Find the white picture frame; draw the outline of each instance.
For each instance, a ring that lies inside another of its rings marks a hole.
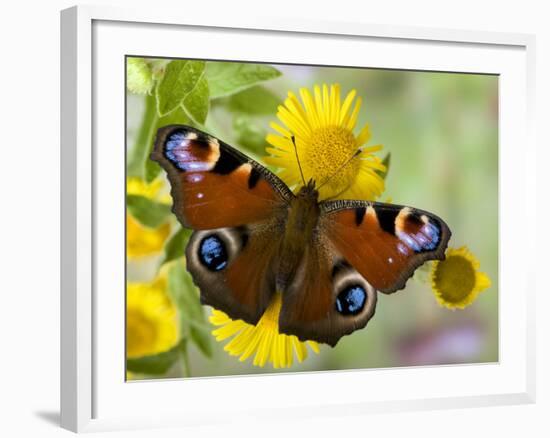
[[[131,10],[103,7],[78,6],[61,12],[61,143],[61,253],[61,426],[75,432],[220,423],[241,417],[359,415],[371,412],[531,403],[535,399],[534,302],[534,282],[531,268],[523,256],[535,246],[535,210],[520,207],[535,204],[535,173],[527,170],[526,157],[535,155],[532,128],[534,101],[534,36],[528,35],[373,25],[361,23],[314,22],[240,16],[236,18],[194,15],[192,11]],[[342,47],[359,44],[372,49],[369,66],[410,69],[493,73],[500,75],[499,152],[500,178],[500,286],[499,294],[500,363],[390,369],[156,381],[126,383],[124,377],[124,256],[124,223],[112,218],[124,210],[124,124],[120,125],[124,104],[124,55],[134,55],[310,63],[365,66],[365,60],[352,60]],[[181,48],[172,42],[181,37],[195,38],[193,48]],[[233,397],[229,406],[212,397],[213,392]],[[221,51],[218,42],[230,38],[236,43]],[[370,391],[345,391],[349,386],[365,385]],[[259,407],[255,394],[271,394]],[[532,231],[521,236],[512,231],[520,226]],[[522,156],[514,155],[512,148],[522,144]],[[187,397],[174,403],[183,390]],[[284,396],[293,388],[293,399]],[[120,68],[120,76],[111,74]],[[513,171],[514,181],[507,178]]]

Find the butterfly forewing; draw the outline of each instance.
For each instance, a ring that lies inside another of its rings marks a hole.
[[[431,213],[409,207],[363,201],[330,201],[321,203],[321,212],[320,227],[336,248],[376,290],[386,293],[390,293],[403,288],[415,269],[428,260],[443,259],[451,232],[443,220]]]
[[[256,323],[267,306],[275,289],[273,263],[277,247],[277,239],[284,231],[284,219],[288,205],[294,195],[281,180],[267,169],[232,147],[209,135],[188,126],[174,125],[159,129],[151,158],[159,163],[166,171],[170,182],[173,201],[173,211],[183,226],[197,230],[191,237],[186,250],[187,268],[201,292],[201,301],[225,312],[234,319],[242,319],[251,323]]]
[[[159,128],[151,158],[159,163],[166,171],[170,182],[173,201],[173,211],[183,225],[195,229],[211,229],[243,225],[270,219],[276,210],[282,208],[293,195],[283,182],[267,169],[230,146],[211,136],[188,126],[175,125]]]

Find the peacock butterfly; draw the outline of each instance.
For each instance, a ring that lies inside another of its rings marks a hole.
[[[166,170],[171,187],[174,213],[182,225],[194,230],[186,249],[187,268],[200,290],[201,302],[227,313],[232,318],[256,324],[268,306],[274,293],[282,293],[282,304],[279,320],[279,332],[297,336],[301,340],[313,340],[335,346],[341,337],[365,326],[374,314],[378,291],[388,294],[403,288],[415,269],[428,260],[442,259],[451,233],[445,222],[435,215],[415,208],[360,200],[319,200],[315,181],[306,182],[295,195],[286,184],[267,168],[216,138],[189,126],[173,125],[163,127],[158,130],[151,158]]]

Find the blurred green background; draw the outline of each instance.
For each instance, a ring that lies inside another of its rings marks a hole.
[[[309,66],[272,65],[282,74],[229,96],[212,97],[211,89],[207,118],[201,128],[257,159],[265,155],[265,136],[269,129],[268,123],[275,120],[277,104],[282,104],[289,90],[296,93],[302,87],[312,88],[314,84],[340,83],[343,98],[349,90],[356,89],[363,102],[355,134],[366,123],[370,123],[372,138],[368,144],[384,144],[384,150],[378,154],[381,158],[391,151],[391,166],[386,181],[386,190],[379,200],[412,206],[433,212],[444,219],[452,230],[451,247],[467,245],[480,261],[481,269],[492,279],[492,286],[481,294],[472,305],[463,310],[448,310],[438,304],[426,279],[427,273],[421,271],[407,283],[406,289],[391,295],[379,294],[376,314],[367,327],[341,339],[334,349],[322,344],[320,354],[312,354],[301,364],[296,363],[289,369],[275,370],[269,365],[264,368],[253,367],[250,359],[243,363],[222,350],[226,342],[219,343],[211,339],[209,357],[191,341],[186,349],[188,372],[190,376],[205,376],[386,367],[498,361],[498,77],[488,75]],[[131,168],[133,150],[147,122],[146,108],[147,94],[127,93],[127,148]],[[128,282],[152,280],[164,253],[128,260]],[[138,373],[132,378],[181,377],[181,367],[175,364],[159,375]],[[215,63],[208,62],[206,68],[216,69]],[[211,313],[206,309],[204,318]]]

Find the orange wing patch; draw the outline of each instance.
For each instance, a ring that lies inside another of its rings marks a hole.
[[[196,229],[209,229],[244,225],[269,219],[277,208],[284,208],[288,201],[293,195],[287,187],[276,176],[260,165],[235,149],[213,137],[187,126],[174,125],[159,129],[151,159],[158,162],[167,172],[171,185],[171,192],[174,202],[173,211],[184,226]]]
[[[324,214],[322,220],[322,224],[334,246],[361,274],[374,288],[382,292],[390,293],[404,287],[407,280],[418,266],[429,260],[444,258],[444,252],[451,233],[445,223],[438,217],[429,213],[407,207],[396,206],[388,204],[370,203],[359,201],[335,201],[323,203]]]
[[[256,323],[258,317],[268,306],[271,296],[275,291],[275,272],[273,268],[278,243],[268,230],[257,232],[250,230],[249,238],[242,251],[228,268],[226,273],[225,282],[234,299],[247,309],[261,309],[261,312],[255,312],[256,317],[247,322]],[[271,230],[277,232],[277,228]]]

